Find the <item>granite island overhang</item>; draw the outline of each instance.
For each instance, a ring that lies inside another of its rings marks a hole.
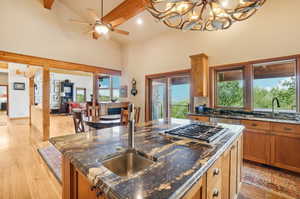
[[[233,145],[236,141],[239,149],[235,149],[235,154],[241,154],[242,148],[241,140],[244,127],[239,125],[217,124],[229,130],[210,144],[192,139],[167,135],[163,133],[165,130],[179,126],[184,124],[188,124],[195,121],[179,119],[169,119],[149,122],[138,128],[135,133],[135,148],[149,157],[155,158],[156,161],[147,168],[131,176],[123,177],[117,175],[103,166],[103,162],[115,155],[121,153],[127,149],[127,128],[123,126],[99,130],[94,132],[85,133],[51,138],[50,141],[63,155],[63,199],[80,198],[81,196],[87,195],[92,198],[98,198],[117,199],[178,199],[186,196],[198,181],[205,176],[205,184],[209,185],[210,181],[208,180],[207,173],[211,167],[222,159],[227,159],[222,157],[226,151],[233,149]],[[83,183],[76,182],[78,176],[85,178],[89,183],[87,188],[78,187]],[[210,198],[203,196],[215,192],[211,194],[219,194],[214,190],[205,190],[202,198]],[[237,163],[241,167],[241,157],[236,157]],[[239,168],[234,171],[240,175],[240,169]],[[239,181],[240,176],[235,177]],[[231,158],[227,158],[229,162]]]

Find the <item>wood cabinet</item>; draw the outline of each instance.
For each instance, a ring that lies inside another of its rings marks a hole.
[[[223,154],[208,170],[206,174],[199,180],[184,197],[184,199],[235,199],[240,189],[241,183],[242,156],[243,146],[243,140],[241,135]]]
[[[188,119],[195,120],[203,122],[209,122],[210,120],[210,118],[205,116],[194,116],[190,115],[189,117],[188,115]]]
[[[247,120],[241,122],[246,128],[244,135],[244,159],[285,169],[297,172],[300,172],[300,156],[296,154],[300,149],[300,125],[292,124],[269,122],[253,121]]]
[[[77,181],[77,199],[106,199],[101,195],[97,197],[97,192],[91,189],[92,186],[91,185],[85,176],[80,173],[81,172],[76,171]]]
[[[208,91],[209,71],[208,60],[208,56],[202,53],[203,54],[201,54],[190,56],[191,60],[191,75],[192,83],[191,81],[192,89],[192,95],[196,97],[208,97]]]
[[[300,138],[296,138],[285,136],[277,135],[273,137],[272,142],[272,155],[271,164],[275,166],[293,171],[298,172],[300,172],[300,155],[298,154],[300,150]]]
[[[207,171],[189,191],[184,195],[183,199],[235,199],[239,191],[241,181],[240,177],[242,162],[241,164],[242,156],[242,139],[243,135],[241,135],[223,154]],[[106,199],[101,193],[97,198],[97,191],[91,189],[92,187],[90,183],[84,175],[74,167],[66,157],[63,157],[63,163],[62,167],[63,177],[63,199]]]
[[[247,129],[244,134],[244,159],[264,164],[268,164],[270,160],[271,135],[269,135],[263,132],[258,131],[250,130]]]

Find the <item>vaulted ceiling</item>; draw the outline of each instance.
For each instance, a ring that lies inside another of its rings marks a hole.
[[[116,33],[110,33],[109,37],[112,39],[117,41],[121,43],[126,43],[146,40],[151,38],[164,32],[175,31],[166,27],[162,24],[155,21],[153,17],[146,11],[142,11],[134,17],[126,21],[117,27],[130,32],[129,36],[114,34]],[[96,10],[100,15],[101,4],[101,0],[54,0],[56,1],[51,0],[44,0],[44,6],[50,8],[54,6],[56,2],[62,3],[63,4],[77,14],[81,18],[87,21],[92,22],[91,18],[87,12],[87,8],[91,8]],[[126,0],[104,0],[104,16],[108,14]],[[136,22],[141,19],[143,22],[141,25]],[[83,31],[85,30],[83,25]],[[137,1],[139,0],[132,0]]]

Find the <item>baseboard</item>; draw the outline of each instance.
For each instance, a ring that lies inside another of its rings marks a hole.
[[[10,118],[9,116],[9,120],[20,120],[29,119],[29,117],[18,117]]]

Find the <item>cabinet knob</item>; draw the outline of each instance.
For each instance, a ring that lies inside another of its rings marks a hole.
[[[213,174],[214,176],[219,175],[220,171],[220,169],[219,168],[215,168],[213,171]]]
[[[94,191],[96,188],[96,186],[91,186],[90,189],[92,191]]]
[[[213,197],[218,197],[219,195],[219,190],[218,189],[214,189],[213,193]]]
[[[96,196],[97,198],[101,196],[103,193],[101,190],[99,190],[96,192]]]
[[[256,127],[257,125],[258,124],[252,123],[252,126]]]
[[[293,130],[292,129],[287,127],[284,127],[284,130],[289,131]]]

